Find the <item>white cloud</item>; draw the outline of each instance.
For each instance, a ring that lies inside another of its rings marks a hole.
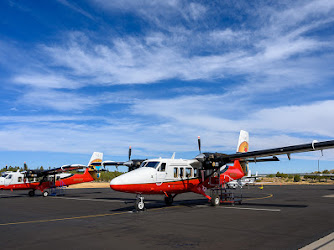
[[[19,101],[31,106],[46,108],[45,107],[62,111],[77,110],[79,111],[89,109],[93,106],[99,105],[97,100],[90,96],[84,96],[79,94],[67,93],[62,91],[46,90],[33,90],[24,94],[23,98]]]
[[[63,76],[57,75],[44,74],[40,74],[36,73],[38,74],[24,75],[20,75],[13,78],[13,82],[20,84],[28,85],[34,87],[43,89],[44,88],[48,89],[49,88],[57,89],[61,88],[72,89],[77,88],[82,85],[77,81],[74,81],[67,78]],[[55,74],[57,73],[52,73]]]

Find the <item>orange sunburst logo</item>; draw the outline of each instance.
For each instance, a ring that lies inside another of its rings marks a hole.
[[[248,146],[249,148],[248,143],[248,142],[245,141],[241,143],[239,147],[238,152],[245,153],[243,152],[248,152]]]

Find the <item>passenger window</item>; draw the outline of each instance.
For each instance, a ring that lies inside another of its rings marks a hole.
[[[197,177],[198,175],[198,171],[197,173],[198,169],[196,168],[194,168],[194,177]]]
[[[22,177],[18,177],[18,182],[22,182]]]
[[[178,168],[174,168],[174,178],[177,178],[178,176]]]
[[[186,168],[186,177],[188,178],[192,177],[192,168]]]
[[[180,178],[183,178],[184,176],[184,168],[180,168]]]
[[[56,180],[60,180],[60,176],[58,176],[57,175]]]
[[[159,171],[164,172],[165,172],[166,164],[167,163],[162,163],[159,169]]]

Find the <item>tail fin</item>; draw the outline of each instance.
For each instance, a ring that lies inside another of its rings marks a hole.
[[[249,146],[249,133],[247,131],[241,130],[240,132],[238,144],[237,148],[237,152],[244,153],[244,152],[248,152]]]
[[[103,157],[103,153],[99,152],[94,152],[92,155],[90,160],[88,164],[88,167],[92,167],[93,165],[93,163],[102,163]]]
[[[237,154],[238,152],[241,153],[248,152],[249,148],[249,134],[247,131],[241,130],[240,132],[238,144],[237,149]],[[248,167],[248,163],[246,162],[240,162],[240,164],[245,175],[248,175],[248,172],[250,172]]]
[[[103,153],[99,152],[94,152],[91,157],[90,162],[89,160],[88,166],[89,172],[94,179],[95,180],[99,178],[100,176],[100,172],[101,164],[103,160]]]

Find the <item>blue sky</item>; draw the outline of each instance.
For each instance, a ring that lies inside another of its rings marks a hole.
[[[71,163],[87,163],[93,151],[104,152],[105,160],[126,160],[129,144],[133,149],[133,158],[170,157],[174,151],[179,158],[194,158],[198,152],[196,136],[201,135],[203,151],[214,151],[230,153],[235,151],[240,128],[250,132],[250,150],[262,149],[323,140],[334,139],[334,28],[334,1],[185,1],[181,0],[163,1],[148,0],[136,1],[127,0],[119,1],[86,0],[80,1],[57,0],[53,1],[23,1],[5,0],[0,2],[0,141],[0,167],[7,165],[22,165],[25,160],[29,167],[48,166],[54,167]],[[283,155],[281,163],[252,164],[251,169],[260,173],[281,172],[304,172],[317,170],[320,152],[295,154],[289,162]],[[334,150],[327,150],[321,158],[320,169],[334,169]]]

